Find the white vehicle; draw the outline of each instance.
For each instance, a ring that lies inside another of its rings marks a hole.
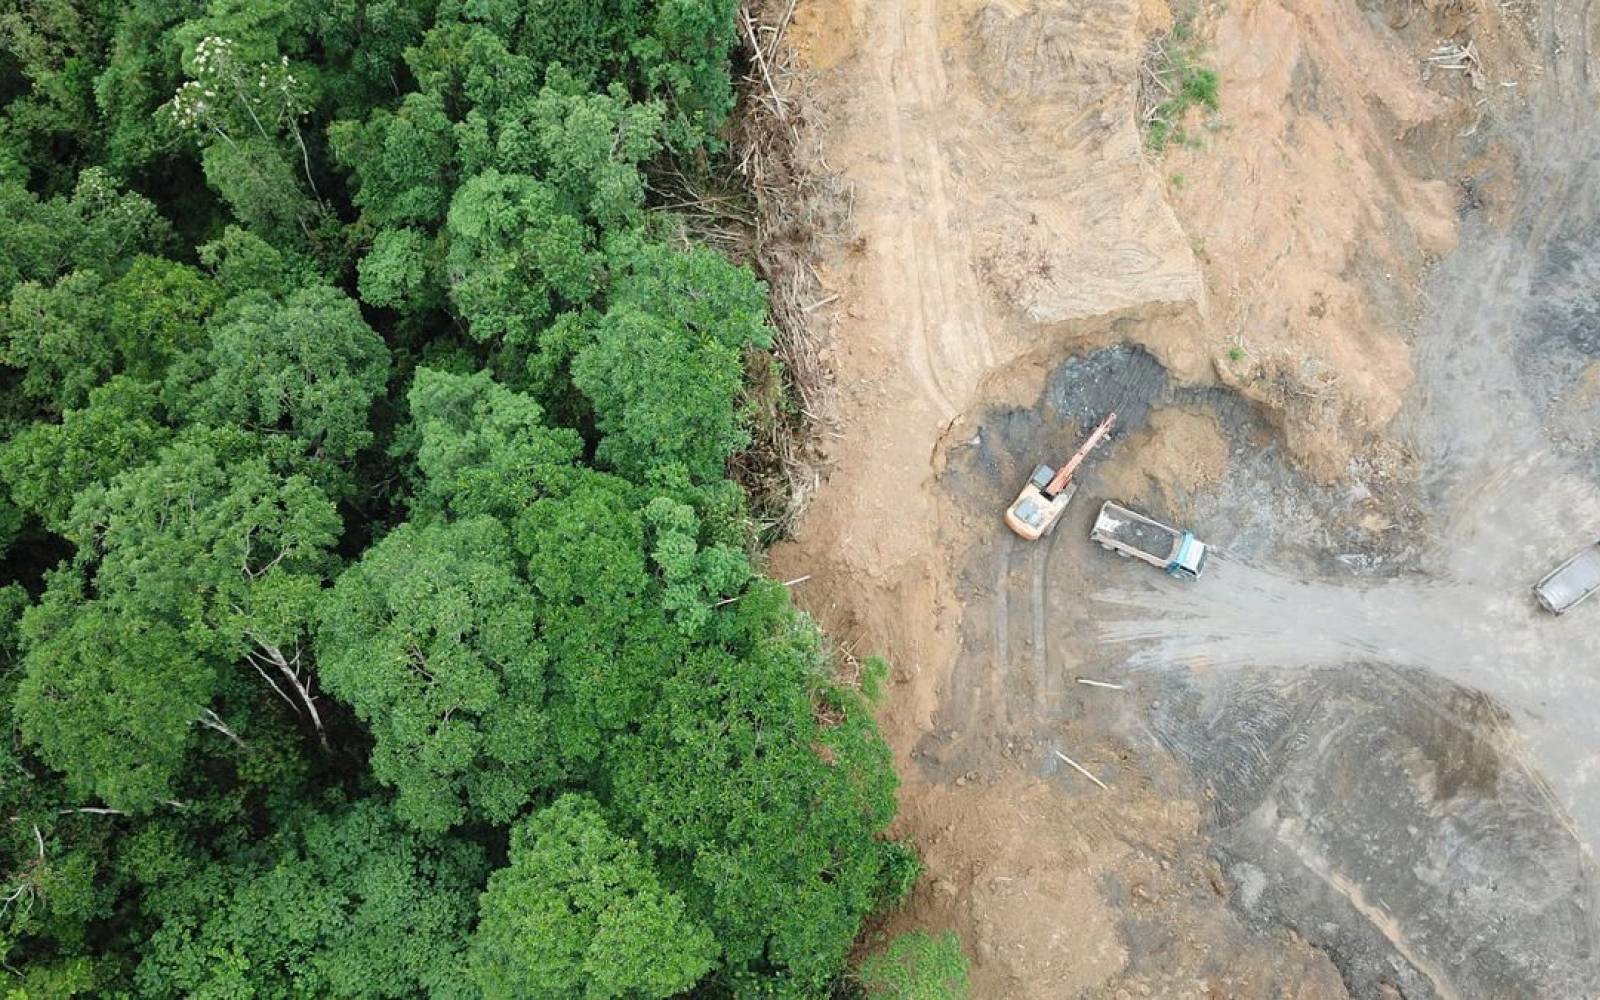
[[[1558,615],[1566,612],[1600,589],[1600,541],[1574,555],[1533,587],[1536,597],[1547,610]]]
[[[1175,529],[1109,501],[1103,504],[1089,537],[1106,549],[1123,556],[1136,558],[1162,569],[1175,578],[1197,580],[1203,571],[1208,553],[1207,546],[1190,532]]]

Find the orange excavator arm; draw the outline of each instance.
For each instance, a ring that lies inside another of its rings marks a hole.
[[[1109,434],[1117,419],[1117,414],[1113,411],[1101,422],[1075,453],[1057,472],[1044,492],[1048,496],[1053,497],[1060,493],[1070,481],[1076,470],[1095,447]]]

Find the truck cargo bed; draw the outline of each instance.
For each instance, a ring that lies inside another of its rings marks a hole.
[[[1583,550],[1554,571],[1535,587],[1536,594],[1543,605],[1552,612],[1561,614],[1600,589],[1600,542]]]
[[[1105,510],[1094,527],[1097,534],[1161,561],[1165,561],[1172,556],[1175,544],[1181,538],[1179,534],[1124,510]]]

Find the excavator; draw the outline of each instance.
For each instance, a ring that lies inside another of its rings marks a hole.
[[[1052,531],[1077,489],[1073,476],[1090,452],[1108,436],[1117,419],[1117,413],[1111,412],[1094,430],[1068,461],[1057,470],[1043,464],[1036,466],[1026,485],[1003,515],[1007,526],[1020,537],[1030,541],[1036,540]]]

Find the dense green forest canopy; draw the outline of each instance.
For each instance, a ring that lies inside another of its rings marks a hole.
[[[884,836],[895,806],[891,757],[870,716],[880,665],[857,688],[839,686],[818,629],[755,569],[746,497],[726,471],[749,440],[747,373],[770,366],[765,290],[748,270],[701,246],[652,197],[651,178],[716,165],[734,105],[735,0],[0,0],[0,689],[12,735],[0,749],[0,948],[10,997],[816,997],[831,993],[865,919],[904,896],[919,869],[911,851]]]

